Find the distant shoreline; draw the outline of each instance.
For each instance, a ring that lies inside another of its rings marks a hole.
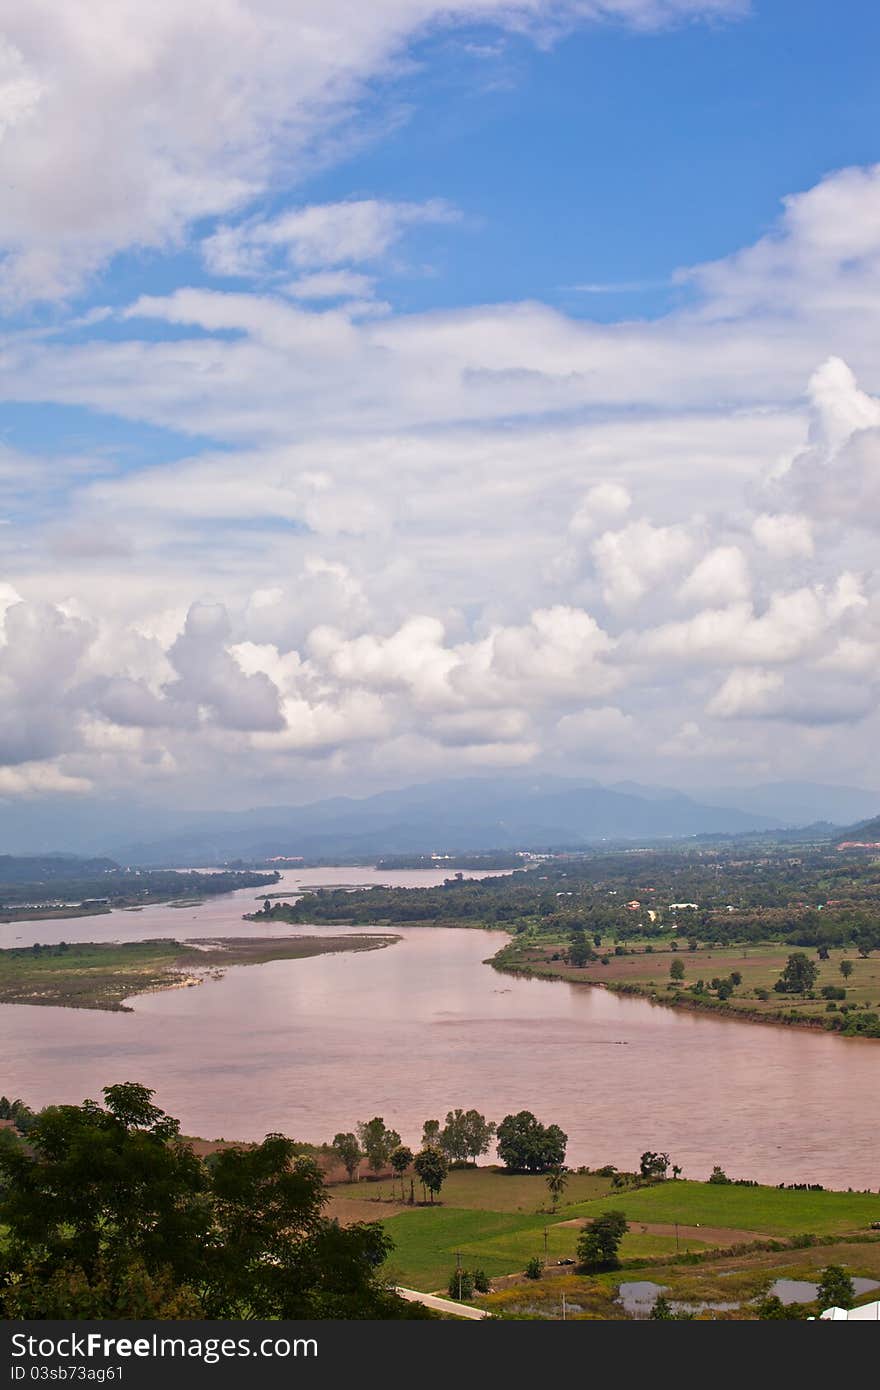
[[[264,938],[207,938],[179,941],[167,939],[117,943],[78,943],[69,945],[0,949],[0,1003],[131,1012],[127,999],[139,994],[200,985],[207,979],[220,979],[229,966],[263,964],[278,960],[300,959],[330,953],[383,949],[399,941],[396,935],[363,935],[351,936]]]

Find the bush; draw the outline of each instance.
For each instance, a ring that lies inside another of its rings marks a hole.
[[[607,1270],[619,1268],[618,1249],[621,1240],[628,1229],[628,1224],[625,1213],[619,1210],[608,1210],[592,1220],[584,1229],[577,1243],[577,1254],[580,1261],[588,1270]]]
[[[846,989],[835,985],[826,985],[821,988],[821,996],[827,1000],[842,1000],[846,998]]]
[[[769,998],[769,993],[767,989],[763,987],[756,987],[754,991],[755,996],[758,1000],[765,1001]]]
[[[473,1285],[476,1292],[483,1294],[490,1292],[490,1281],[484,1270],[480,1269],[476,1269],[473,1273]]]
[[[543,1272],[543,1265],[541,1259],[536,1256],[530,1259],[527,1264],[525,1270],[526,1277],[532,1280],[539,1280]]]
[[[464,1270],[454,1270],[448,1279],[448,1290],[449,1297],[454,1300],[471,1298],[474,1291],[474,1281],[470,1273]]]

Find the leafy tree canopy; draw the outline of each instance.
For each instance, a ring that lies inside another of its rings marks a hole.
[[[322,1214],[326,1199],[321,1172],[312,1160],[296,1156],[294,1143],[281,1134],[269,1134],[259,1146],[226,1148],[202,1162],[179,1136],[179,1124],[153,1104],[151,1090],[134,1082],[104,1088],[104,1102],[50,1107],[37,1116],[25,1143],[0,1145],[0,1225],[5,1228],[4,1266],[0,1278],[0,1310],[10,1317],[31,1317],[380,1318],[413,1317],[413,1309],[383,1284],[378,1272],[392,1244],[379,1225],[360,1223],[343,1229]]]
[[[525,1111],[505,1116],[497,1128],[497,1147],[499,1156],[508,1168],[515,1171],[542,1172],[564,1163],[567,1140],[567,1135],[556,1125],[543,1126],[531,1112]]]

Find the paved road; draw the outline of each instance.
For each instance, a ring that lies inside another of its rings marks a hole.
[[[486,1311],[456,1301],[417,1291],[398,1286],[395,1291],[407,1301],[418,1302],[433,1310],[469,1319],[483,1319],[489,1315]]]

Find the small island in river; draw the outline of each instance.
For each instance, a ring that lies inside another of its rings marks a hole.
[[[130,1012],[125,1000],[138,993],[197,985],[207,978],[219,978],[227,966],[260,964],[337,952],[376,950],[395,943],[400,938],[390,935],[349,935],[313,937],[191,939],[182,942],[166,939],[116,943],[83,943],[15,948],[0,951],[0,1003],[60,1006]]]

